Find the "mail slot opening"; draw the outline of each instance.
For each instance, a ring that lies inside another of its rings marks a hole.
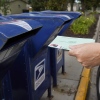
[[[64,23],[63,25],[68,23],[72,20],[69,20],[65,22]]]
[[[19,35],[9,39],[6,43],[1,50],[1,51],[5,49],[10,47],[11,46],[24,40],[30,37],[31,35],[32,37],[34,33],[34,35],[39,31],[39,27],[38,29],[32,30],[23,34]]]

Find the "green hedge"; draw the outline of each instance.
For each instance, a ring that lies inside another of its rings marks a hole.
[[[79,34],[83,35],[88,34],[90,26],[94,23],[95,23],[95,17],[92,15],[91,15],[87,17],[86,16],[82,16],[74,21],[70,28],[73,32],[75,34]]]

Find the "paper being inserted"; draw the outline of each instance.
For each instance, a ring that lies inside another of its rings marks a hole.
[[[71,37],[61,36],[57,36],[48,46],[52,48],[57,48],[66,50],[70,50],[69,46],[81,44],[88,43],[93,43],[96,41],[94,39],[84,38],[79,38]]]

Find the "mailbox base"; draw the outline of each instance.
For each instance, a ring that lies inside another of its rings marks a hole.
[[[56,87],[57,85],[57,73],[62,66],[62,74],[66,73],[65,72],[64,59],[64,51],[60,49],[58,49],[50,48],[50,59],[51,69],[51,73],[53,80],[53,86]]]
[[[6,98],[8,94],[11,94],[9,98],[11,99],[9,100],[40,100],[40,99],[46,90],[48,89],[48,97],[51,97],[51,84],[50,67],[48,53],[48,49],[46,49],[42,51],[33,58],[30,58],[26,50],[21,51],[21,53],[18,57],[14,65],[15,65],[11,70],[9,74],[11,76],[7,78],[9,79],[7,80],[10,80],[10,82],[6,82],[6,80],[5,78],[3,85],[4,83],[4,89],[5,87],[4,92],[5,90],[4,95]],[[11,81],[11,87],[11,89],[10,87],[11,93],[8,88],[10,86],[8,86]],[[7,100],[9,99],[4,99]]]

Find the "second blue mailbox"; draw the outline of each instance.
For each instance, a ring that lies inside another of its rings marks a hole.
[[[64,51],[60,49],[55,49],[51,48],[50,50],[51,52],[50,59],[52,68],[51,69],[51,74],[53,77],[53,85],[56,86],[57,86],[57,74],[58,70],[62,67],[62,71],[63,75],[65,71],[64,60]],[[70,26],[73,22],[75,20],[81,16],[81,13],[79,12],[75,12],[61,11],[56,11],[47,10],[39,12],[33,11],[35,12],[31,12],[29,13],[36,14],[43,14],[52,15],[50,14],[55,15],[59,15],[57,16],[61,15],[66,17],[70,19],[71,18],[73,19],[69,21],[65,24],[64,25],[61,30],[62,31],[59,31],[58,35],[63,35],[67,32],[66,31]]]

